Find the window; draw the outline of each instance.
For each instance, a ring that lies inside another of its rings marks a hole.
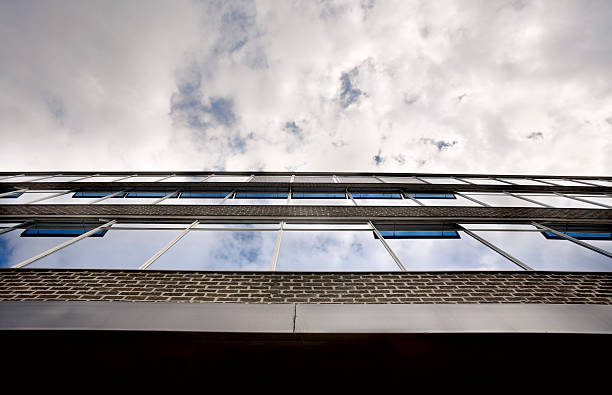
[[[79,236],[88,232],[94,228],[100,225],[97,225],[91,228],[84,228],[80,229],[74,228],[33,228],[27,229],[22,232],[20,236],[23,237],[74,237]],[[87,237],[102,237],[106,234],[106,229],[102,229]]]
[[[136,192],[131,192],[127,193],[126,198],[162,198],[166,196],[171,193],[173,192],[171,191],[164,191],[160,192],[150,191],[134,191]],[[179,193],[176,193],[169,197],[170,198],[178,198]]]
[[[182,192],[180,196],[181,199],[187,199],[185,198],[196,199],[220,198],[225,198],[231,191],[211,191],[207,192]]]
[[[244,191],[242,192],[237,192],[234,197],[236,199],[288,199],[288,192],[248,192]]]
[[[74,198],[100,198],[113,194],[114,192],[107,191],[105,192],[100,192],[80,191],[82,192],[77,192],[71,196]],[[127,193],[122,193],[117,195],[114,197],[120,198],[124,197]]]
[[[370,192],[362,191],[350,191],[352,197],[356,199],[402,199],[400,192],[384,191],[380,191],[376,192],[374,191]]]
[[[451,193],[405,193],[406,198],[407,197],[411,197],[417,199],[456,199],[455,195]]]
[[[292,199],[346,199],[346,194],[343,192],[292,192]]]
[[[21,196],[24,192],[16,192],[8,195],[2,196],[1,195],[0,199],[11,198],[17,198]],[[0,192],[1,193],[5,193],[10,191],[2,191],[4,192]]]
[[[431,230],[381,230],[380,233],[384,239],[426,239],[449,238],[459,238],[459,234],[455,231]],[[375,232],[373,237],[378,238]]]

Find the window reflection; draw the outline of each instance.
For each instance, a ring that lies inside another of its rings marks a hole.
[[[477,234],[536,270],[565,270],[588,271],[612,271],[612,259],[567,240],[563,239],[553,240],[547,239],[539,232],[514,232],[492,231],[475,231]]]
[[[372,232],[348,231],[327,231],[323,232],[311,231],[284,231],[276,270],[283,271],[394,271],[399,270],[395,262],[379,240],[374,239]]]
[[[523,270],[512,262],[489,248],[485,245],[463,232],[458,231],[460,238],[418,239],[385,239],[407,270]]]
[[[274,247],[278,231],[191,231],[150,266],[149,269],[210,270],[269,270],[271,265]]]
[[[103,237],[88,237],[32,263],[27,267],[36,268],[99,268],[122,269],[136,269],[144,263],[159,250],[180,233],[180,229],[174,230],[123,230],[109,229]],[[62,242],[67,241],[63,238]]]

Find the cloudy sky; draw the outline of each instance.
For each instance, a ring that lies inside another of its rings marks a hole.
[[[359,0],[351,1],[13,1],[0,2],[0,154],[2,170],[247,170],[536,173],[610,175],[612,171],[612,1],[554,1],[456,1]]]

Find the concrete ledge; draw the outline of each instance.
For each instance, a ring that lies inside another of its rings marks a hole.
[[[118,302],[0,302],[0,330],[110,330],[139,331],[240,332],[289,333],[293,332],[294,305],[288,304],[266,305],[228,304],[144,303]]]
[[[487,304],[476,305],[395,305],[297,305],[295,331],[299,333],[574,333],[607,334],[612,333],[612,306],[600,305]]]
[[[598,305],[485,304],[481,305],[371,305],[256,304],[174,303],[86,302],[0,302],[0,330],[67,330],[142,331],[243,333],[294,333],[298,334],[335,333],[561,333],[612,334],[612,306]]]

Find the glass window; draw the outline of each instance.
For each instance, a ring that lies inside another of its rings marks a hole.
[[[346,270],[363,271],[395,271],[399,270],[398,266],[379,240],[373,238],[371,231],[288,231],[283,233],[276,270],[283,271],[342,271]]]
[[[45,177],[44,175],[38,175],[36,176],[18,176],[0,180],[0,182],[8,183],[27,182],[40,178]]]
[[[405,193],[406,198],[407,196],[417,199],[456,199],[455,195],[451,193]]]
[[[587,182],[588,182],[599,185],[608,187],[612,187],[612,181],[600,180],[587,180]]]
[[[295,176],[293,183],[334,183],[333,177],[331,176]]]
[[[509,260],[475,239],[461,231],[457,231],[459,237],[424,238],[420,239],[416,238],[400,239],[385,239],[407,270],[420,270],[424,271],[433,270],[523,270]]]
[[[72,195],[73,198],[101,198],[112,194],[117,192],[107,191],[102,192],[92,191],[79,191],[81,192],[77,192]],[[126,193],[122,193],[117,195],[115,196],[117,197],[124,197]]]
[[[185,198],[194,199],[204,199],[219,198],[223,199],[232,191],[208,191],[206,192],[182,192],[180,196],[181,199],[187,199]]]
[[[413,177],[386,177],[382,176],[384,177],[378,177],[381,179],[385,182],[388,183],[395,183],[414,184],[423,184],[423,182]]]
[[[26,204],[42,198],[49,197],[61,192],[69,192],[67,191],[54,190],[56,191],[30,191],[22,193],[20,196],[11,198],[9,197],[0,198],[0,204]],[[41,204],[45,202],[43,201]]]
[[[67,241],[66,237],[21,237],[22,229],[15,229],[0,235],[0,267],[5,268],[11,267],[27,259],[37,255],[49,249]]]
[[[35,182],[70,182],[77,179],[82,178],[88,176],[86,175],[79,175],[77,176],[57,176],[49,178],[46,178]]]
[[[509,182],[510,183],[521,185],[537,185],[542,186],[547,184],[532,180],[519,178],[499,178],[500,180]]]
[[[366,199],[356,199],[357,206],[418,206],[418,204],[409,199],[376,199],[368,198]]]
[[[346,199],[346,194],[343,192],[292,192],[292,199]]]
[[[165,176],[157,175],[155,176],[136,176],[127,178],[123,180],[119,180],[118,182],[154,182],[159,180]]]
[[[112,197],[114,198],[109,198],[94,204],[99,204],[103,205],[108,204],[142,204],[146,205],[147,204],[151,204],[160,199],[159,197],[153,198],[139,198],[141,197],[122,198]]]
[[[40,228],[34,227],[22,231],[20,237],[67,237],[72,238],[89,232],[93,228]],[[102,237],[106,233],[106,229],[102,229],[87,237]]]
[[[297,206],[355,206],[352,200],[345,198],[341,199],[339,198],[327,199],[317,198],[313,199],[299,198],[292,198],[287,204]]]
[[[0,199],[5,199],[17,198],[23,194],[25,192],[16,192],[14,193],[0,197]],[[0,194],[3,194],[8,192],[10,191],[0,191]],[[0,204],[1,204],[2,201],[0,200]]]
[[[612,233],[608,232],[600,232],[578,231],[570,231],[566,232],[561,232],[567,235],[576,239],[583,240],[612,240]],[[562,237],[552,232],[541,232],[545,237],[549,239],[562,239]]]
[[[273,230],[280,229],[280,223],[276,222],[270,223],[201,223],[195,226],[193,229],[235,229],[239,228],[243,229],[245,228],[258,230],[257,229]]]
[[[467,229],[471,230],[494,229],[522,230],[533,230],[537,229],[532,225],[522,224],[501,224],[481,223],[475,224],[463,223],[458,224]]]
[[[214,176],[209,178],[204,182],[245,182],[249,180],[251,176]]]
[[[461,179],[474,184],[481,185],[508,185],[508,183],[486,178],[469,178],[461,177]]]
[[[482,194],[464,193],[464,194],[484,203],[494,207],[542,207],[542,206],[511,196],[503,194]]]
[[[338,176],[338,178],[339,182],[344,183],[381,183],[381,181],[376,178],[372,176]]]
[[[460,184],[467,185],[467,184],[459,180],[453,178],[441,177],[429,178],[431,177],[419,177],[422,179],[432,184]]]
[[[240,191],[235,194],[234,198],[237,199],[288,199],[288,192],[254,192]]]
[[[584,195],[572,194],[568,194],[568,196],[574,196],[598,203],[604,204],[612,207],[612,197],[608,197],[604,195]],[[602,208],[601,205],[600,208]]]
[[[128,176],[127,174],[125,175],[104,176],[96,176],[77,181],[75,182],[112,182],[118,179],[123,178]]]
[[[587,185],[567,180],[559,179],[537,179],[547,182],[562,186],[575,186],[588,187]]]
[[[222,204],[227,205],[287,205],[287,199],[255,199],[240,198],[236,199],[229,199]]]
[[[200,182],[204,180],[207,176],[201,175],[199,176],[175,176],[165,179],[159,182]]]
[[[273,231],[191,231],[150,266],[152,270],[164,269],[197,270],[270,270],[277,233]]]
[[[472,201],[459,196],[454,199],[445,199],[433,198],[435,199],[418,198],[419,202],[420,202],[427,206],[471,206],[484,207]]]
[[[296,230],[294,229],[303,230],[358,230],[371,231],[372,229],[370,225],[366,223],[300,223],[286,223],[284,227],[285,230]]]
[[[349,191],[354,199],[400,199],[402,198],[399,192],[369,192]]]
[[[520,195],[526,197],[535,201],[543,203],[556,208],[597,208],[601,209],[602,207],[592,204],[587,203],[580,201],[560,196],[549,194],[533,194],[521,193]]]
[[[129,230],[109,229],[103,237],[88,237],[32,263],[27,267],[38,268],[98,268],[121,269],[136,269],[145,262],[179,234],[182,230]]]
[[[612,259],[567,240],[561,239],[547,239],[539,232],[515,232],[493,231],[474,231],[480,236],[536,270],[553,270],[600,271],[612,271]]]
[[[458,232],[453,230],[452,231],[438,230],[380,230],[379,232],[385,240],[390,239],[427,239],[450,238],[460,238]],[[378,238],[375,232],[373,237]]]
[[[286,183],[290,182],[291,178],[291,176],[255,176],[251,182],[279,182]]]
[[[171,191],[135,191],[133,192],[129,192],[125,197],[130,199],[133,198],[158,198],[158,199],[166,196],[171,193],[173,192]],[[178,198],[179,193],[176,193],[169,197],[170,198]]]

